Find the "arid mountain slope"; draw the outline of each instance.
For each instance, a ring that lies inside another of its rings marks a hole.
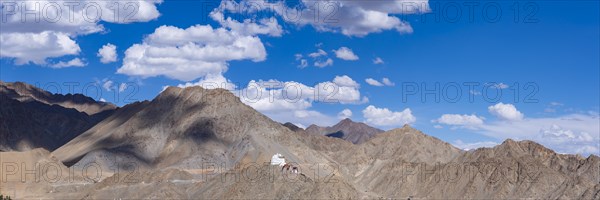
[[[584,158],[580,156],[558,154],[534,142],[508,140],[495,147],[464,151],[407,125],[379,134],[360,144],[353,144],[343,139],[310,133],[296,127],[277,123],[244,104],[233,94],[223,89],[209,90],[193,87],[183,89],[170,87],[151,101],[139,102],[120,108],[112,115],[48,155],[47,151],[34,150],[27,152],[1,152],[0,156],[10,155],[11,162],[18,162],[21,157],[28,162],[54,160],[63,162],[71,167],[67,170],[76,172],[90,170],[84,166],[92,166],[104,172],[90,182],[80,182],[25,183],[15,189],[21,198],[80,199],[152,198],[163,199],[353,199],[448,199],[600,199],[600,159],[594,155]],[[299,168],[299,174],[282,171],[280,166],[271,166],[268,162],[274,153],[285,155],[287,162]],[[1,185],[0,193],[12,192]],[[0,174],[6,174],[8,169],[0,168]],[[67,167],[60,165],[60,172]]]
[[[140,165],[152,168],[173,166],[182,169],[197,169],[207,162],[221,163],[231,168],[239,163],[254,162],[268,162],[273,154],[280,153],[287,156],[290,161],[301,162],[325,160],[317,154],[310,156],[311,152],[303,151],[302,143],[298,141],[299,136],[291,131],[244,104],[238,98],[228,91],[220,89],[208,90],[198,87],[181,88],[169,87],[153,100],[126,106],[119,110],[115,114],[101,122],[78,137],[52,153],[55,156],[66,163],[76,162],[84,156],[96,156],[100,154],[109,154],[118,158],[122,155],[133,156]]]
[[[317,172],[304,174],[307,189],[305,198],[314,197],[325,197],[332,194],[322,186],[310,184],[310,180],[317,180],[332,176],[337,177],[351,195],[358,192],[338,174],[331,173],[332,167],[327,167],[331,162],[328,156],[306,146],[303,141],[304,137],[275,122],[246,105],[230,92],[221,89],[206,90],[199,87],[181,88],[169,87],[153,100],[125,106],[97,125],[52,153],[58,159],[76,168],[97,162],[103,169],[108,170],[115,167],[133,163],[144,173],[166,169],[186,170],[196,177],[213,168],[207,168],[207,164],[220,167],[214,173],[241,173],[249,167],[256,165],[262,166],[270,161],[272,154],[279,153],[285,156],[287,162],[306,169],[316,166],[325,167]],[[273,192],[255,190],[257,186],[249,182],[222,182],[220,175],[205,180],[205,184],[194,186],[194,190],[176,197],[184,198],[191,193],[197,197],[214,198],[237,198],[258,197],[262,194],[266,197],[275,197],[288,194],[295,186],[290,185]],[[88,191],[87,196],[107,197],[114,198],[116,194],[132,194],[119,189],[107,187],[103,192]],[[265,166],[279,177],[280,183],[284,183],[277,166]],[[263,186],[280,187],[277,182],[263,180]],[[232,190],[246,190],[250,193],[231,193]],[[341,188],[330,186],[332,190]],[[200,195],[199,191],[207,191]],[[339,194],[333,196],[346,197]],[[141,198],[146,196],[135,195]]]
[[[592,155],[586,159],[577,156],[558,154],[536,143],[529,141],[516,142],[509,140],[493,148],[482,148],[468,152],[462,151],[429,136],[418,134],[420,132],[406,126],[379,135],[351,152],[340,160],[353,162],[344,164],[349,179],[353,179],[357,189],[370,191],[383,197],[412,197],[418,199],[439,199],[443,198],[458,199],[512,199],[521,198],[544,199],[598,199],[600,195],[600,161],[597,156]]]
[[[100,102],[96,102],[89,98],[82,95],[52,95],[38,88],[22,83],[19,82],[15,83],[0,83],[0,151],[24,151],[36,148],[42,148],[52,151],[66,143],[108,116],[111,115],[114,109],[114,105]],[[74,108],[95,108],[96,111],[102,111],[92,114],[86,113]],[[74,99],[70,100],[72,96]]]
[[[68,168],[55,158],[51,157],[49,151],[41,148],[31,150],[22,152],[0,152],[0,162],[3,166],[0,170],[2,179],[0,182],[0,193],[6,196],[10,196],[14,199],[26,199],[39,198],[47,192],[46,188],[51,188],[52,182],[73,182],[86,183],[80,175],[71,174]]]

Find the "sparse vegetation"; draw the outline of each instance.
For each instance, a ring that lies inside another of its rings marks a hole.
[[[5,196],[1,194],[0,195],[0,200],[12,200],[10,196]]]

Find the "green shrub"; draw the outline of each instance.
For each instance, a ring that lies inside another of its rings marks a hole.
[[[10,196],[3,196],[1,193],[0,195],[0,200],[12,200]]]

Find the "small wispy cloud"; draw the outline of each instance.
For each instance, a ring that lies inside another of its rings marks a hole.
[[[377,58],[373,59],[373,64],[384,64],[385,62],[379,57],[375,57]]]
[[[73,67],[83,67],[87,65],[84,61],[79,58],[75,58],[71,60],[66,62],[62,61],[59,62],[50,66],[52,68],[58,69],[62,68]]]

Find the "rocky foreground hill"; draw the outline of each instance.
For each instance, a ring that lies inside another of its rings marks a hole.
[[[584,158],[580,156],[558,154],[534,142],[508,140],[495,147],[464,151],[438,139],[427,135],[407,125],[403,127],[376,134],[357,145],[340,138],[311,133],[275,122],[241,102],[234,94],[222,89],[208,90],[198,87],[181,88],[169,87],[153,100],[134,103],[123,107],[52,152],[42,149],[19,152],[0,152],[0,162],[9,166],[1,168],[4,181],[0,182],[0,192],[17,198],[84,199],[137,199],[146,198],[169,199],[212,199],[216,198],[235,199],[355,199],[359,198],[430,199],[524,199],[600,199],[600,158],[594,155]],[[283,154],[287,162],[299,167],[300,174],[288,173],[268,163],[275,153]],[[37,170],[23,179],[21,170],[35,168],[37,162]]]

